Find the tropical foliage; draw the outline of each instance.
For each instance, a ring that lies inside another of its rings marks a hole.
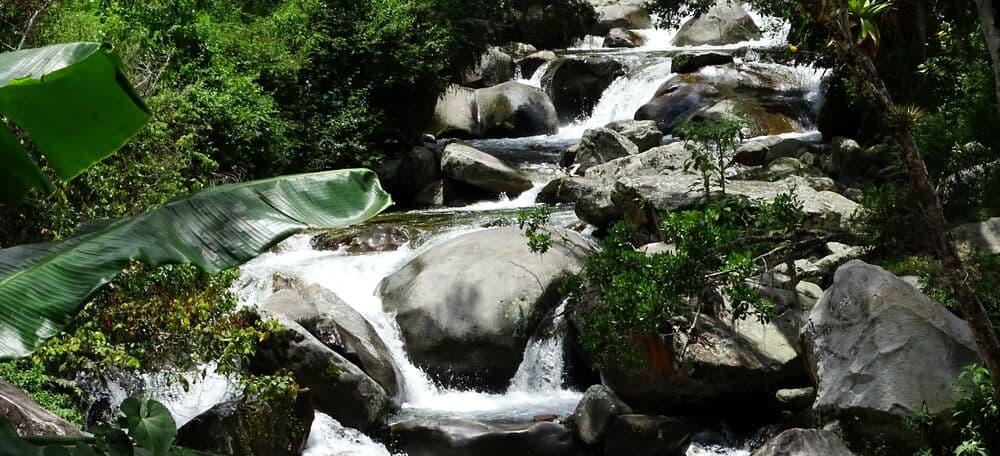
[[[108,45],[84,42],[51,46],[0,54],[0,115],[27,134],[32,145],[46,160],[47,165],[64,182],[73,179],[95,163],[115,152],[145,124],[150,115],[148,109],[127,81],[120,61]],[[52,186],[42,169],[11,131],[0,124],[0,157],[6,165],[0,171],[0,200],[19,202],[30,189],[37,187],[52,190]]]
[[[784,194],[771,203],[751,205],[736,199],[724,198],[703,208],[663,214],[657,234],[663,242],[674,247],[663,252],[648,255],[635,244],[636,233],[622,222],[614,225],[602,243],[603,250],[588,260],[582,273],[569,282],[581,342],[588,353],[598,354],[597,363],[637,363],[641,361],[633,347],[633,336],[668,337],[689,332],[697,323],[699,314],[721,315],[734,319],[754,318],[765,323],[774,315],[774,303],[762,294],[759,286],[748,280],[783,262],[784,256],[799,247],[795,242],[781,241],[800,226],[804,216],[799,202],[790,194]],[[724,295],[729,303],[728,310],[721,311],[719,305]],[[755,244],[747,239],[760,239]]]
[[[278,242],[306,228],[331,228],[348,226],[368,219],[388,207],[390,199],[381,188],[373,172],[365,170],[344,170],[292,176],[214,187],[156,209],[137,217],[109,223],[95,223],[82,227],[73,237],[61,242],[17,246],[0,251],[0,334],[0,357],[11,358],[29,354],[68,325],[83,304],[134,260],[153,266],[190,262],[210,271],[218,271],[238,265],[266,250]]]
[[[23,438],[19,437],[17,431],[6,418],[0,418],[0,456],[48,456],[53,455],[94,456],[98,455],[115,456],[147,455],[152,456],[209,456],[209,454],[172,445],[178,431],[175,422],[167,407],[157,401],[129,398],[121,403],[122,416],[118,424],[120,428],[105,426],[94,428],[93,437],[45,437]]]

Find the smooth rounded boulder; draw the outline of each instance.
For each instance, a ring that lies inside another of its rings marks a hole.
[[[813,408],[817,416],[839,421],[846,431],[854,435],[904,443],[910,439],[904,425],[907,419],[925,412],[933,417],[948,418],[957,399],[955,382],[964,368],[981,361],[973,335],[967,324],[917,289],[882,268],[855,259],[839,268],[835,274],[833,283],[809,314],[809,321],[801,333],[809,370],[817,385],[817,396]]]
[[[747,121],[751,136],[777,135],[782,133],[807,131],[814,123],[815,114],[813,105],[807,100],[817,88],[799,72],[780,65],[760,63],[746,63],[739,65],[732,64],[711,67],[711,71],[699,71],[694,73],[677,75],[661,85],[651,100],[637,111],[634,118],[638,120],[653,120],[664,134],[671,134],[677,125],[685,121],[720,118],[731,114],[737,109]]]
[[[632,408],[620,400],[611,389],[603,385],[595,385],[588,388],[572,415],[573,426],[580,441],[587,445],[594,445],[603,441],[608,431],[618,416],[632,413]]]
[[[278,395],[265,401],[242,399],[220,403],[191,420],[178,430],[176,443],[183,447],[215,454],[289,456],[300,455],[305,446],[314,417],[314,410],[310,390],[301,390],[294,399],[286,395]]]
[[[492,47],[483,53],[478,64],[473,68],[466,71],[462,74],[462,83],[463,87],[478,88],[490,87],[512,80],[515,74],[515,64],[512,57],[497,47]]]
[[[604,39],[604,47],[609,48],[634,48],[639,47],[645,44],[645,39],[640,35],[626,28],[618,27],[610,30]]]
[[[297,383],[312,390],[317,409],[330,415],[346,426],[362,429],[370,427],[383,417],[393,407],[393,400],[382,386],[352,362],[329,347],[292,319],[281,314],[272,313],[283,327],[282,331],[268,338],[259,346],[251,365],[253,373],[270,374],[285,369],[293,371]]]
[[[705,14],[691,19],[681,26],[672,43],[676,46],[693,46],[734,44],[745,41],[761,39],[762,35],[760,30],[754,21],[738,2],[731,0],[719,0],[716,5],[709,9]]]
[[[467,234],[433,248],[419,255],[381,282],[379,289],[385,311],[395,313],[407,351],[413,362],[439,381],[454,386],[475,386],[495,390],[504,390],[519,366],[530,335],[547,312],[556,307],[561,298],[558,288],[564,274],[579,272],[592,249],[580,235],[568,230],[556,230],[552,235],[555,242],[545,255],[529,251],[526,236],[516,227],[503,227]]]
[[[636,145],[640,153],[661,145],[664,135],[658,128],[654,121],[627,120],[620,120],[607,124],[605,127],[621,134]]]
[[[539,135],[554,134],[558,129],[558,120],[556,108],[546,93],[538,88],[511,81],[495,86],[476,90],[474,95],[478,116],[480,137],[491,138],[525,137]]]
[[[695,428],[689,423],[673,417],[631,414],[617,417],[612,425],[605,443],[605,455],[652,456],[684,456],[690,444],[690,437]]]
[[[648,29],[653,27],[652,19],[648,12],[640,6],[626,2],[615,2],[595,7],[599,19],[593,33],[599,35],[603,35],[616,28],[622,28],[631,30],[636,29]]]
[[[752,456],[853,456],[853,454],[833,431],[810,429],[789,429],[770,439],[760,448],[754,452]]]
[[[442,174],[446,177],[495,193],[506,193],[510,195],[517,195],[533,187],[532,181],[521,172],[508,166],[496,157],[466,145],[454,142],[446,147],[442,156]]]
[[[577,150],[574,163],[577,168],[577,172],[583,174],[590,168],[619,158],[637,154],[639,150],[635,144],[623,135],[613,130],[606,128],[599,128],[585,131]]]
[[[333,292],[319,285],[312,285],[304,288],[284,290],[274,294],[263,303],[262,308],[269,311],[284,311],[286,316],[294,320],[327,346],[351,361],[377,382],[392,396],[396,396],[400,389],[395,363],[389,349],[371,324],[359,313]],[[315,313],[310,313],[310,309],[315,309]]]
[[[438,99],[433,116],[425,132],[439,138],[459,138],[464,139],[522,137],[556,133],[558,129],[558,119],[555,107],[547,94],[538,88],[512,81],[476,90],[455,85],[448,87]]]

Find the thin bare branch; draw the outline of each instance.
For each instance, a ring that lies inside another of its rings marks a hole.
[[[47,0],[30,18],[27,23],[22,33],[22,37],[16,49],[18,50],[23,49],[27,41],[27,39],[35,25],[38,18],[53,2],[55,0]]]

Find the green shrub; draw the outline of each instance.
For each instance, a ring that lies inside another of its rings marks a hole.
[[[83,403],[88,400],[83,392],[72,383],[61,378],[49,375],[40,365],[34,364],[29,360],[17,360],[0,363],[0,379],[22,390],[37,403],[54,414],[78,426],[83,426],[85,417],[83,412],[88,404]]]
[[[267,338],[276,327],[274,322],[263,322],[250,310],[237,311],[235,297],[227,290],[235,276],[234,271],[213,275],[187,265],[150,268],[137,265],[115,280],[111,286],[86,306],[66,331],[53,339],[36,352],[35,359],[46,366],[50,372],[72,375],[78,372],[98,372],[110,368],[138,371],[159,370],[185,371],[207,362],[218,362],[220,373],[238,372],[243,363],[255,354],[257,344]]]
[[[764,263],[778,264],[786,247],[793,251],[797,245],[785,241],[786,235],[797,228],[804,218],[800,204],[792,195],[783,195],[770,204],[751,206],[734,199],[725,199],[702,209],[664,214],[658,230],[664,242],[675,247],[674,251],[650,256],[636,249],[632,241],[636,234],[624,223],[615,224],[602,242],[603,250],[589,259],[572,290],[573,306],[585,350],[597,356],[596,362],[631,364],[639,361],[631,343],[634,335],[669,337],[687,327],[696,313],[716,313],[703,298],[721,294],[729,299],[732,318],[743,319],[754,317],[767,322],[774,310],[773,303],[761,295],[759,288],[747,283],[746,279],[766,269]]]
[[[1000,411],[989,374],[984,367],[974,365],[968,367],[961,375],[956,384],[960,398],[954,408],[954,416],[956,423],[959,427],[962,441],[953,453],[957,456],[973,456],[995,454],[1000,451]]]

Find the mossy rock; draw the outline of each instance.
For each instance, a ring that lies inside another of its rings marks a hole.
[[[266,399],[243,399],[219,404],[200,415],[179,429],[176,443],[184,447],[223,455],[246,456],[291,456],[300,454],[306,444],[314,416],[314,407],[309,389],[299,391],[295,397],[285,394],[279,394]]]

